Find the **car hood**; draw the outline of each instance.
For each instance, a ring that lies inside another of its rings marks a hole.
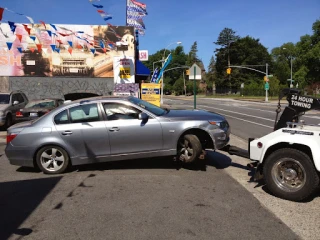
[[[0,104],[0,111],[2,111],[6,109],[11,105],[9,104]]]
[[[223,121],[226,119],[222,115],[215,113],[202,110],[171,110],[166,114],[162,116],[162,117],[174,120],[204,120],[219,121]]]

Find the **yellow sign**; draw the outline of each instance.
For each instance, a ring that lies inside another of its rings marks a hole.
[[[123,78],[127,79],[131,77],[130,70],[130,66],[129,68],[127,67],[120,67],[120,78]]]
[[[227,70],[227,74],[231,74],[231,68],[228,68]]]
[[[189,71],[190,73],[189,69],[187,70],[186,71],[186,75],[189,75],[190,74]]]
[[[152,83],[142,83],[141,86],[141,99],[159,107],[160,107],[160,90],[161,86],[160,84]]]

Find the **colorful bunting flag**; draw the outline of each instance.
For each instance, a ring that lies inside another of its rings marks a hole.
[[[54,50],[55,52],[56,46],[55,44],[54,44],[49,45],[51,46],[53,52]]]
[[[60,53],[60,48],[56,48],[55,51],[58,53]]]
[[[36,36],[29,36],[31,40],[32,39],[34,42],[36,40]]]
[[[11,50],[13,43],[12,42],[8,42],[6,43],[9,50]]]
[[[96,4],[92,4],[94,7],[99,8],[103,8],[103,6],[101,5]]]
[[[68,47],[68,51],[71,55],[72,54],[72,50],[74,50],[70,47],[69,49]]]
[[[95,48],[91,48],[90,50],[94,55],[96,51],[96,49]]]
[[[52,31],[48,30],[47,31],[48,34],[51,38],[52,34]]]
[[[22,35],[20,34],[16,34],[16,35],[20,42],[21,42],[22,38]]]
[[[34,53],[35,49],[34,48],[30,48],[31,52]]]
[[[10,21],[8,21],[8,23],[12,32],[14,33],[16,28],[15,23]]]
[[[146,4],[139,2],[135,0],[127,0],[127,17],[126,21],[127,21],[126,25],[128,26],[132,26],[137,30],[140,35],[144,35],[144,30],[146,29],[145,25],[143,21],[143,16],[144,18],[147,14],[148,16],[146,9]]]
[[[38,51],[39,52],[41,52],[42,48],[42,44],[36,44]]]
[[[71,48],[72,46],[73,48],[73,44],[72,41],[68,41],[68,42]]]
[[[57,30],[57,29],[55,25],[51,24],[50,25],[56,32]]]
[[[17,47],[17,49],[21,54],[23,50],[22,51],[22,47]]]
[[[2,21],[3,16],[4,8],[0,8],[0,21]]]
[[[29,36],[30,34],[31,29],[27,26],[29,25],[23,24],[24,28],[28,34]]]

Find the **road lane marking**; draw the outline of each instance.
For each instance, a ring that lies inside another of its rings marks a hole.
[[[198,106],[209,108],[216,109],[222,111],[233,113],[245,116],[252,117],[260,119],[269,121],[274,122],[274,120],[270,119],[257,116],[246,114],[233,111],[221,109],[219,108],[212,107],[201,105]]]
[[[246,122],[254,124],[268,128],[272,129],[274,128],[263,124],[258,123],[247,120],[232,116],[224,114],[222,115],[228,117],[232,118]],[[199,108],[199,109],[208,111],[205,109]]]

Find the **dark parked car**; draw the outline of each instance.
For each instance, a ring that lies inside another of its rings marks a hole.
[[[64,99],[56,99],[52,98],[52,99],[31,100],[24,108],[16,112],[16,121],[19,122],[32,120],[36,118],[40,117],[47,113],[56,108],[64,103]]]
[[[64,104],[35,120],[16,124],[8,129],[7,142],[5,152],[11,164],[22,166],[39,167],[44,173],[55,174],[64,172],[68,166],[102,162],[166,156],[175,156],[183,162],[189,163],[198,159],[205,149],[222,149],[229,141],[230,128],[226,119],[221,115],[200,110],[170,110],[161,108],[132,96],[124,97],[98,97],[79,100]]]

